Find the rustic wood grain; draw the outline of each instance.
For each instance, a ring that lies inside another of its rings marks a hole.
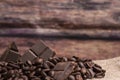
[[[104,39],[111,40],[120,40],[120,31],[118,30],[102,30],[98,29],[100,30],[94,29],[89,29],[91,30],[87,29],[89,30],[84,29],[80,30],[75,30],[61,29],[57,30],[59,29],[45,29],[41,28],[37,29],[33,29],[27,28],[29,29],[24,28],[20,29],[19,28],[16,28],[12,29],[8,29],[0,30],[0,36],[11,36],[12,38],[12,36],[16,37],[14,36],[25,37],[34,37],[32,36],[37,37],[46,37],[61,38],[66,38],[73,39],[71,38],[76,39],[88,39],[86,40],[91,39],[101,39],[106,40]]]
[[[92,29],[90,28],[115,29],[120,29],[120,1],[118,0],[99,0],[101,1],[95,0],[1,0],[0,3],[0,27],[3,28],[8,27],[12,28],[13,26],[16,27],[29,27],[34,28],[39,27],[48,28],[65,28],[76,29],[87,28]]]

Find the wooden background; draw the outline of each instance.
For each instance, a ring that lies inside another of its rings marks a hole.
[[[42,40],[60,56],[73,56],[73,55],[81,57],[88,57],[94,59],[105,59],[120,56],[120,5],[120,1],[118,0],[51,0],[1,0],[0,3],[0,50],[1,50],[0,54],[2,54],[5,49],[9,44],[11,41],[15,41],[19,48],[21,54],[23,54],[25,50],[26,50],[35,43],[37,43],[37,41]]]

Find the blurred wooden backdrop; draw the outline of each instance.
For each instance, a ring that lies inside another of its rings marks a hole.
[[[56,51],[57,55],[62,56],[73,56],[73,55],[81,57],[88,57],[94,59],[103,59],[110,58],[118,56],[120,56],[120,8],[119,10],[120,5],[120,1],[118,0],[100,0],[102,1],[94,0],[59,0],[51,0],[53,1],[47,0],[2,0],[0,3],[0,45],[1,55],[5,49],[9,44],[11,41],[15,41],[20,49],[20,53],[23,54],[25,50],[26,50],[35,43],[40,40],[44,40],[43,41],[54,50]]]

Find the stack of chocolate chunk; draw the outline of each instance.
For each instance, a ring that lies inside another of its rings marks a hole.
[[[105,70],[104,70],[98,65],[91,61],[93,60],[89,59],[82,59],[78,57],[72,56],[74,57],[69,58],[65,57],[59,57],[55,56],[55,52],[53,51],[42,42],[40,40],[40,42],[36,44],[28,50],[21,56],[19,53],[15,43],[13,42],[6,50],[1,56],[0,59],[0,80],[85,80],[95,78],[103,78],[105,75]]]

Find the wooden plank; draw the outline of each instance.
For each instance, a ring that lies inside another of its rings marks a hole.
[[[116,39],[116,40],[118,39],[119,41],[120,37],[120,30],[98,30],[92,29],[88,30],[84,29],[80,30],[65,30],[59,29],[61,30],[55,29],[45,29],[41,28],[35,29],[26,29],[22,28],[24,29],[8,29],[0,30],[0,36],[15,36],[19,37],[17,36],[22,37],[50,37],[65,38],[69,38],[84,39],[112,39],[110,40]]]
[[[8,27],[12,28],[13,26],[16,27],[32,27],[37,28],[35,27],[52,28],[60,28],[83,29],[89,29],[93,28],[106,29],[120,29],[120,1],[118,0],[99,0],[101,1],[95,0],[1,0],[0,3],[0,27],[5,28],[3,27]]]

